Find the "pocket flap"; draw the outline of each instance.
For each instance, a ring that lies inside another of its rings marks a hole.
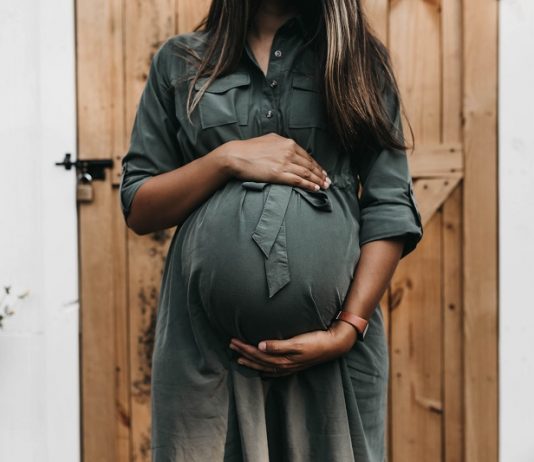
[[[320,90],[318,82],[312,75],[296,74],[293,77],[292,86],[296,88],[312,91],[319,92]]]
[[[231,74],[221,77],[215,79],[209,86],[206,90],[206,92],[213,93],[224,93],[230,89],[250,84],[250,75],[247,73],[239,73],[237,74]],[[210,77],[200,77],[195,84],[195,90],[199,90]]]

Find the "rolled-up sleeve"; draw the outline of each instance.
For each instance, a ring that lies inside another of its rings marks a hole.
[[[120,204],[125,220],[129,214],[135,194],[145,181],[154,176],[177,168],[184,164],[177,137],[180,128],[175,109],[174,89],[169,78],[168,67],[168,60],[173,57],[168,50],[170,38],[157,49],[152,59],[147,79],[139,101],[130,137],[129,148],[122,160],[122,171],[120,185]]]
[[[360,245],[376,240],[404,236],[405,243],[401,258],[413,251],[423,236],[423,230],[421,216],[415,198],[413,190],[413,182],[409,171],[406,152],[403,150],[389,149],[376,150],[374,155],[360,161],[359,177],[361,186],[359,199],[361,212],[360,235]],[[399,102],[398,98],[389,91],[386,101],[396,129],[403,133]]]

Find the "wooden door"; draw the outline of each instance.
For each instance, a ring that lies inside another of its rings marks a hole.
[[[409,156],[416,194],[425,226],[425,236],[417,250],[402,261],[382,302],[387,321],[391,362],[388,439],[389,461],[497,461],[497,440],[496,151],[497,1],[481,0],[365,0],[367,10],[379,35],[389,45],[409,118],[416,136],[416,148]],[[162,269],[173,229],[139,237],[125,227],[119,207],[118,189],[121,156],[126,152],[131,125],[153,53],[168,36],[191,30],[207,10],[209,0],[146,0],[138,3],[119,0],[77,0],[77,30],[79,157],[111,158],[116,164],[105,182],[94,182],[94,202],[80,206],[83,432],[83,453],[86,461],[150,461],[150,376],[155,317]]]

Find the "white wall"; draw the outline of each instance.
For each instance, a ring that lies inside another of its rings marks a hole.
[[[6,320],[4,329],[0,329],[0,461],[13,462],[39,461],[72,462],[79,460],[78,300],[75,183],[74,173],[65,171],[53,165],[69,151],[75,155],[76,138],[74,26],[74,0],[1,0],[0,5],[0,44],[2,84],[0,88],[0,138],[2,142],[0,153],[0,287],[11,285],[20,290],[30,289],[30,294],[15,309],[15,314]]]
[[[534,301],[532,295],[534,284],[534,2],[530,0],[500,0],[500,76],[499,115],[500,119],[499,140],[499,177],[500,305],[499,309],[500,399],[500,462],[534,462]]]

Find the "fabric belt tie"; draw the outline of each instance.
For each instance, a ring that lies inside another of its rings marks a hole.
[[[285,216],[291,196],[293,190],[299,193],[310,205],[319,210],[331,212],[332,208],[329,198],[325,191],[319,190],[313,192],[299,187],[272,183],[247,181],[242,183],[242,187],[254,191],[261,191],[269,184],[269,189],[260,218],[251,236],[264,255],[265,259],[265,271],[268,287],[269,299],[291,281],[287,251]]]

